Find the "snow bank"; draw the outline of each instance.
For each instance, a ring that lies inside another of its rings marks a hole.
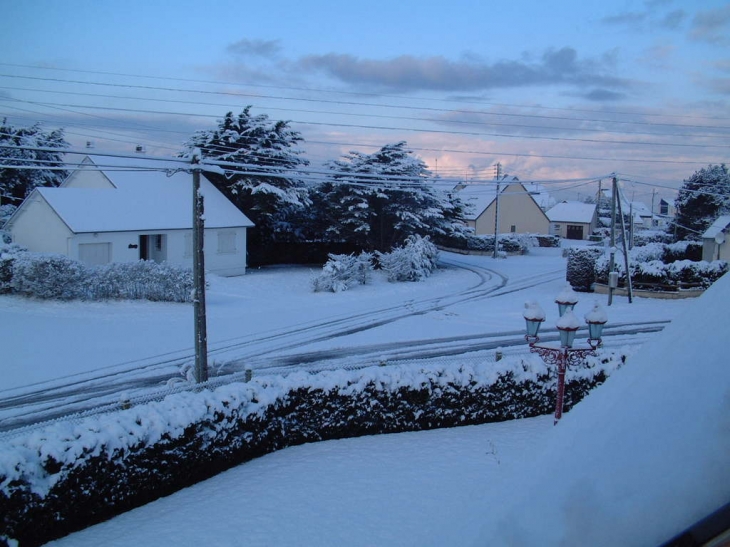
[[[638,351],[629,367],[622,368],[600,389],[595,391],[562,420],[542,453],[535,453],[531,467],[516,470],[509,482],[525,486],[514,494],[494,526],[484,530],[480,544],[524,546],[539,545],[605,545],[640,546],[661,544],[730,501],[730,373],[726,344],[730,331],[727,321],[727,303],[730,299],[730,276],[725,275],[694,303],[688,312]]]

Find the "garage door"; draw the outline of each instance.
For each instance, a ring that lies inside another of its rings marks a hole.
[[[111,260],[111,243],[94,243],[92,244],[79,244],[79,259],[80,261],[89,265],[99,265],[108,264]]]
[[[583,240],[583,225],[567,225],[567,231],[566,235],[567,239],[579,240]]]

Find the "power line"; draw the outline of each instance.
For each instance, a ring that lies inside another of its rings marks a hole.
[[[175,81],[211,85],[222,85],[294,91],[299,91],[357,96],[384,97],[388,98],[403,99],[403,96],[399,95],[316,88],[288,86],[281,86],[269,84],[251,84],[236,82],[155,76],[112,72],[37,66],[7,63],[0,63],[0,66],[78,73],[134,78],[168,81]],[[648,117],[678,118],[718,120],[730,120],[728,117],[690,115],[684,114],[666,114],[640,113],[629,111],[583,109],[568,107],[554,107],[538,105],[530,105],[467,100],[458,98],[450,99],[427,97],[420,97],[419,100],[433,102],[454,103],[496,106],[501,107],[580,112],[595,114],[611,114],[632,116],[641,115]],[[22,77],[10,75],[10,77]]]
[[[392,119],[427,122],[442,124],[454,124],[488,126],[511,127],[523,129],[532,129],[566,131],[607,133],[624,135],[699,138],[719,138],[727,136],[720,134],[661,133],[622,131],[598,128],[549,126],[452,119],[436,118],[427,118],[408,116],[382,115],[378,114],[299,109],[265,106],[266,111],[278,111],[311,114],[318,114],[386,119]],[[81,96],[110,99],[185,104],[200,106],[211,106],[225,108],[240,108],[240,104],[235,105],[175,99],[147,97],[132,97],[128,96],[71,91],[35,89],[9,86],[0,86],[0,89],[31,92]],[[453,111],[458,112],[468,113],[465,111]]]

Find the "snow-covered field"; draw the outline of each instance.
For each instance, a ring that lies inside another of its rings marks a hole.
[[[651,545],[669,537],[730,499],[729,375],[722,340],[729,335],[727,321],[719,321],[730,297],[730,279],[723,279],[700,301],[669,301],[617,298],[608,310],[610,323],[678,318],[665,332],[655,335],[624,368],[553,427],[551,417],[455,429],[334,441],[290,448],[243,465],[206,482],[56,542],[60,545],[405,545]],[[548,313],[548,327],[558,318],[551,302],[564,285],[564,260],[557,249],[536,249],[532,254],[503,260],[445,255],[446,260],[493,270],[508,278],[507,285],[489,297],[450,303],[449,295],[467,293],[486,280],[472,271],[447,267],[422,284],[390,284],[377,277],[372,284],[339,294],[311,293],[307,268],[262,270],[237,279],[212,279],[208,296],[211,348],[359,313],[394,308],[412,309],[437,296],[449,304],[352,334],[297,346],[297,351],[523,329],[522,310],[526,299],[538,300]],[[191,306],[137,302],[87,303],[47,303],[0,296],[0,330],[3,358],[0,368],[9,389],[151,357],[183,352],[192,345]],[[583,295],[575,311],[582,317],[596,298],[605,304],[605,297]],[[701,330],[720,327],[718,337]],[[527,288],[508,293],[510,286]],[[534,285],[537,277],[550,281]]]

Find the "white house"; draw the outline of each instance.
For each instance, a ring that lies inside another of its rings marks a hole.
[[[6,227],[14,242],[36,252],[62,254],[91,265],[135,261],[140,259],[192,267],[192,174],[177,171],[169,177],[166,172],[148,169],[160,165],[149,160],[87,156],[82,163],[82,168],[73,172],[59,188],[36,188],[8,220]],[[201,192],[204,198],[205,218],[204,245],[206,270],[223,276],[244,275],[246,267],[246,230],[254,224],[202,175]],[[140,170],[140,164],[149,167]],[[181,167],[178,163],[169,167]]]
[[[540,196],[529,191],[525,184],[515,180],[511,181],[500,181],[499,206],[499,215],[498,233],[524,233],[547,234],[549,227],[549,221],[545,213],[535,198]],[[497,204],[496,195],[496,180],[494,184],[479,183],[456,187],[459,191],[457,195],[467,207],[465,218],[467,225],[474,229],[477,235],[494,234]]]
[[[706,261],[721,260],[730,260],[730,243],[727,236],[730,232],[730,215],[724,215],[717,218],[715,222],[703,233],[703,248],[702,259]]]
[[[552,208],[548,210],[546,214],[550,221],[550,234],[558,236],[562,238],[578,240],[584,240],[588,239],[597,226],[597,209],[595,204],[563,201]]]

